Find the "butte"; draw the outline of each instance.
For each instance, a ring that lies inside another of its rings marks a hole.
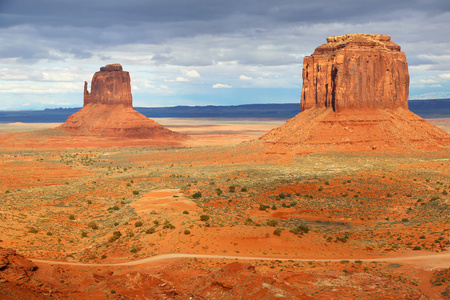
[[[347,34],[346,35],[327,37],[327,43],[317,47],[312,55],[304,58],[302,79],[303,83],[301,98],[301,113],[259,138],[256,144],[263,143],[266,153],[307,153],[319,151],[344,151],[385,150],[406,151],[410,150],[449,151],[450,135],[444,131],[432,125],[408,110],[409,76],[406,55],[400,50],[400,46],[392,42],[389,35],[363,34]]]
[[[111,64],[100,68],[100,71],[95,73],[92,79],[91,86],[91,92],[88,91],[86,81],[84,87],[84,103],[83,108],[68,118],[66,122],[57,128],[75,135],[123,138],[166,140],[170,141],[187,139],[187,135],[172,131],[134,110],[132,104],[132,98],[129,72],[123,71],[121,64]]]

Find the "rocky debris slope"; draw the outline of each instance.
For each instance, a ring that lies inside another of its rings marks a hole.
[[[82,109],[69,117],[65,123],[57,128],[76,135],[93,135],[109,137],[150,139],[161,140],[183,140],[187,138],[186,135],[172,131],[134,110],[132,106],[132,97],[129,73],[122,70],[121,64],[112,64],[101,68],[99,72],[96,72],[92,80],[90,93],[87,89],[87,82],[85,82],[84,93],[84,104]]]

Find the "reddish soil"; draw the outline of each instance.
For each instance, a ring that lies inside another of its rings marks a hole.
[[[376,151],[297,154],[298,148],[283,154],[274,148],[272,153],[261,151],[261,142],[236,144],[260,135],[256,123],[223,123],[215,127],[208,123],[172,122],[177,131],[190,134],[193,138],[175,147],[155,147],[159,142],[135,139],[129,140],[80,136],[59,136],[50,131],[2,135],[0,154],[0,271],[0,299],[189,299],[343,299],[369,298],[382,299],[444,299],[450,292],[447,276],[450,264],[447,256],[433,256],[440,254],[448,255],[450,246],[450,198],[449,151],[438,147],[431,151]],[[110,265],[176,253],[228,256],[232,259],[199,257],[171,258],[121,266]],[[58,265],[56,261],[82,263],[78,265]],[[250,257],[274,258],[279,260],[250,260]],[[28,259],[50,260],[56,263],[37,261],[32,264]],[[264,123],[266,127],[277,127],[275,123]],[[403,260],[414,255],[422,258]],[[234,256],[245,257],[236,262]],[[187,147],[191,141],[195,147]]]

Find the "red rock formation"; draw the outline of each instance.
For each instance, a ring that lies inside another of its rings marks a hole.
[[[409,75],[405,54],[400,51],[400,46],[392,42],[389,35],[348,34],[339,36],[327,37],[327,43],[318,47],[312,55],[304,57],[303,72],[303,83],[301,105],[301,111],[311,108],[331,107],[337,112],[349,108],[393,108],[397,107],[408,108]]]
[[[186,138],[186,135],[172,131],[134,110],[132,106],[132,98],[130,80],[130,76],[128,72],[123,71],[121,64],[112,64],[101,68],[100,71],[94,74],[91,85],[91,93],[87,89],[87,82],[85,82],[84,89],[84,104],[82,109],[68,118],[66,122],[58,128],[78,135],[98,135],[110,137],[135,138],[148,138],[160,140],[181,140]]]
[[[84,105],[99,103],[109,105],[122,105],[132,107],[132,98],[129,72],[123,71],[121,64],[111,64],[104,67],[101,67],[99,72],[96,72],[93,77],[91,84],[91,93],[88,92],[87,87],[87,82],[85,82],[84,93]]]
[[[432,125],[408,110],[409,77],[405,54],[400,51],[400,46],[390,41],[390,36],[384,35],[351,34],[326,38],[328,43],[318,47],[312,55],[304,58],[301,104],[302,112],[284,124],[261,137],[266,153],[304,153],[317,151],[366,150],[403,150],[410,149],[447,151],[450,145],[450,134]]]

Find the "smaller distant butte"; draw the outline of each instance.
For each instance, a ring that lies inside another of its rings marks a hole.
[[[183,134],[169,130],[158,123],[150,119],[133,109],[130,79],[129,73],[123,70],[121,64],[110,64],[100,68],[100,71],[94,74],[91,84],[91,93],[87,88],[87,81],[84,85],[84,104],[82,109],[69,117],[65,123],[57,128],[76,135],[88,135],[123,138],[152,139],[163,141],[165,140],[170,141],[183,140],[188,137]]]

